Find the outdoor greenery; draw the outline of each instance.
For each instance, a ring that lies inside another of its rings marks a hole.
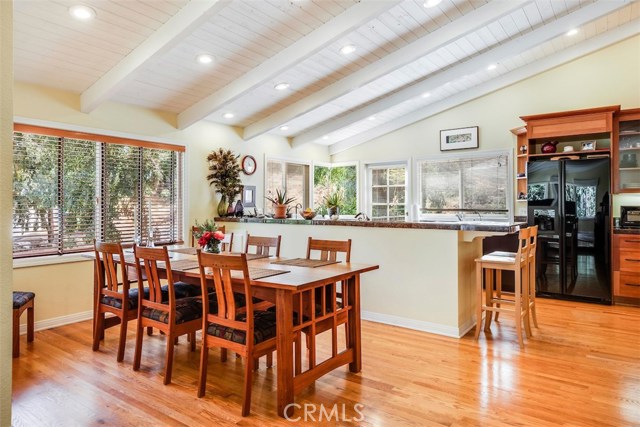
[[[340,215],[355,215],[357,212],[357,175],[356,165],[351,166],[336,166],[332,167],[320,166],[314,166],[314,199],[317,204],[320,200],[323,205],[328,205],[326,198],[331,197],[332,192],[335,195],[337,191],[341,191],[342,199],[340,206]],[[319,212],[324,211],[317,206]]]
[[[287,197],[287,191],[285,190],[276,189],[276,194],[275,196],[269,195],[264,197],[273,203],[273,204],[278,205],[287,205],[292,202],[296,200],[296,198],[294,197]]]

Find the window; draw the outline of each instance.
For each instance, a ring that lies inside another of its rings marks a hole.
[[[286,190],[288,196],[296,198],[292,205],[299,203],[305,208],[310,205],[308,193],[309,183],[309,165],[281,160],[273,159],[267,159],[267,163],[265,185],[265,195],[275,195],[276,190]],[[273,213],[273,209],[271,203],[267,202],[265,211]]]
[[[60,254],[90,250],[94,240],[133,242],[135,235],[146,237],[151,230],[157,243],[175,243],[182,239],[182,147],[148,143],[111,137],[16,125],[14,135],[13,228],[12,232],[14,257]]]
[[[367,166],[367,176],[368,190],[367,199],[371,207],[369,211],[372,220],[404,221],[407,210],[407,167],[403,164],[396,165]]]
[[[314,164],[314,202],[316,209],[324,205],[324,197],[335,191],[341,191],[343,195],[343,201],[339,211],[339,215],[356,215],[358,207],[357,204],[357,192],[358,184],[356,164]]]
[[[434,159],[419,161],[418,166],[420,197],[419,203],[424,214],[429,215],[439,214],[444,215],[466,215],[477,218],[490,216],[494,218],[507,218],[509,214],[509,157],[507,153],[494,153],[442,159]]]

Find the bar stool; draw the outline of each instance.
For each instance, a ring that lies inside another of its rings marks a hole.
[[[20,344],[19,334],[20,316],[27,309],[27,342],[32,342],[34,339],[34,306],[35,294],[32,292],[27,292],[13,291],[13,357],[15,358],[19,356],[19,342]]]
[[[519,231],[517,253],[501,252],[495,252],[476,259],[477,313],[477,319],[475,339],[479,337],[482,319],[482,313],[486,311],[485,331],[489,331],[493,312],[513,312],[515,316],[518,340],[520,347],[524,347],[522,332],[522,322],[524,318],[526,336],[531,336],[531,331],[528,313],[529,305],[529,264],[530,228],[524,228]],[[494,274],[503,270],[513,271],[515,276],[514,285],[514,300],[504,299],[497,295],[494,296]],[[485,278],[485,295],[483,304],[483,288],[482,283],[483,271]],[[513,309],[501,307],[505,304],[513,304]]]
[[[530,236],[528,266],[529,271],[528,294],[529,313],[535,327],[538,328],[535,302],[536,292],[536,265],[537,245],[538,225],[529,227],[530,232]],[[502,275],[498,274],[496,278],[496,296],[499,300],[503,296],[502,285]],[[493,252],[488,255],[498,255],[505,254],[504,252]],[[498,321],[499,313],[498,311],[495,316],[495,320]],[[509,255],[515,257],[516,253],[510,252]],[[496,303],[497,307],[500,307],[500,303]]]

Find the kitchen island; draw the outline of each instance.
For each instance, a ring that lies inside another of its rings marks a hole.
[[[518,222],[469,221],[453,222],[387,222],[381,221],[276,219],[262,218],[216,218],[216,222],[225,225],[228,232],[234,232],[234,251],[241,251],[246,234],[265,236],[282,235],[281,255],[285,257],[298,257],[306,255],[307,237],[339,240],[352,239],[351,261],[379,264],[380,269],[369,274],[362,284],[362,318],[370,320],[459,338],[475,325],[475,258],[480,255],[483,237],[517,232],[524,223]]]

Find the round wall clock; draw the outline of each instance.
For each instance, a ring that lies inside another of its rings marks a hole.
[[[252,175],[256,170],[256,161],[254,157],[250,155],[246,155],[242,158],[241,165],[243,172],[247,175]]]

